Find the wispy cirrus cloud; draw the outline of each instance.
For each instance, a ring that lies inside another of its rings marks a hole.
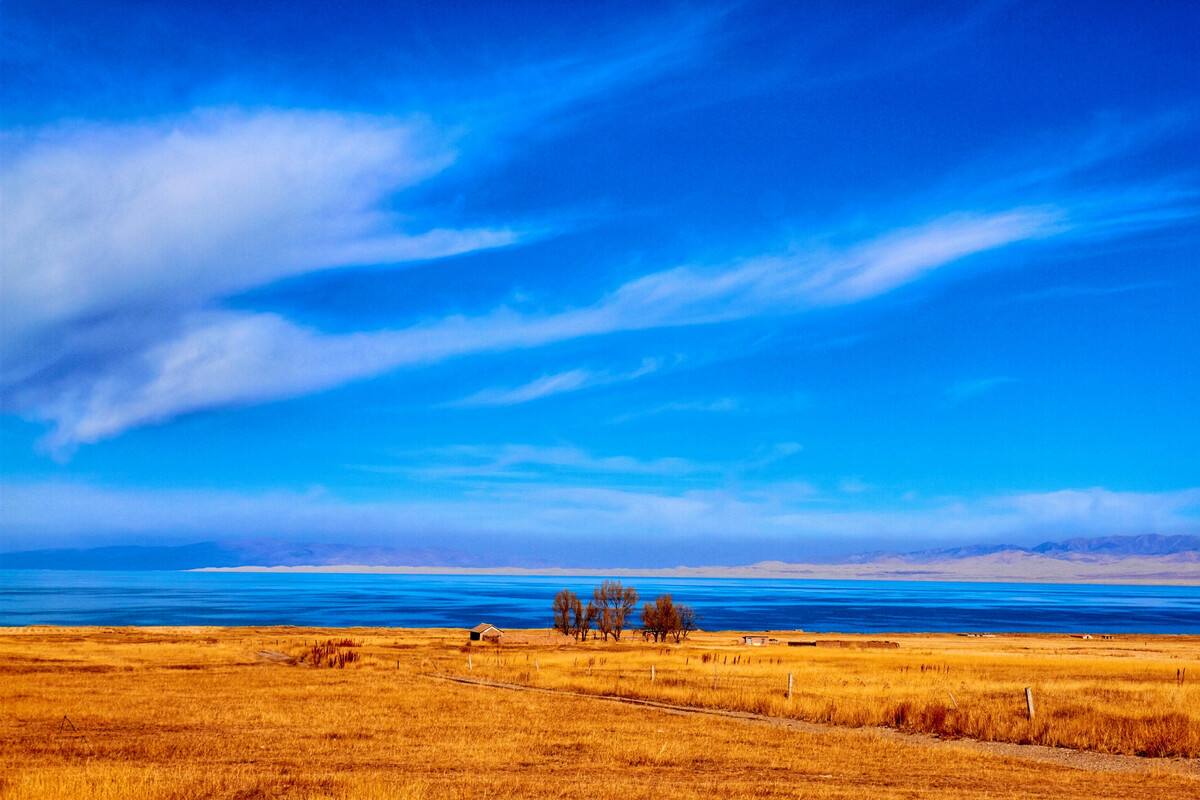
[[[764,471],[800,453],[804,448],[796,442],[780,442],[755,448],[745,456],[716,463],[676,457],[639,458],[623,455],[600,455],[572,445],[552,445],[511,443],[495,445],[451,445],[395,454],[395,460],[386,463],[349,465],[352,469],[368,472],[400,475],[420,479],[425,485],[430,481],[480,480],[550,484],[556,482],[583,482],[599,478],[609,487],[622,482],[637,483],[648,477],[685,477],[694,485],[716,485],[731,477],[761,480]],[[804,484],[806,496],[817,491],[809,484]]]
[[[229,311],[221,307],[230,295],[317,270],[433,259],[515,244],[549,232],[553,223],[467,225],[444,210],[434,213],[404,194],[462,163],[461,153],[495,160],[515,133],[581,123],[580,100],[623,90],[689,64],[711,44],[720,13],[663,16],[641,30],[540,62],[511,63],[493,86],[486,77],[438,86],[430,117],[306,110],[217,108],[127,123],[73,123],[5,133],[0,140],[0,190],[6,202],[0,225],[4,293],[0,297],[0,358],[5,366],[0,392],[3,410],[53,422],[49,445],[61,451],[194,410],[294,396],[394,368],[464,351],[443,342],[421,342],[422,329],[331,337],[276,315]],[[340,367],[321,363],[328,357],[345,357]],[[297,359],[292,368],[275,362],[280,358]]]
[[[0,220],[0,235],[4,239],[5,313],[0,324],[4,344],[24,343],[58,324],[164,308],[190,310],[245,289],[314,270],[358,264],[428,259],[514,243],[520,234],[511,228],[452,228],[415,223],[383,209],[386,197],[429,179],[455,162],[454,136],[424,120],[322,112],[284,111],[245,112],[212,110],[149,124],[69,127],[51,130],[10,146],[0,177],[7,211]]]
[[[44,381],[9,391],[9,402],[57,425],[50,442],[59,446],[98,441],[134,427],[200,409],[296,396],[399,367],[431,363],[451,357],[542,346],[575,338],[668,326],[700,325],[764,314],[794,313],[819,306],[860,301],[885,292],[932,269],[971,254],[1045,235],[1058,225],[1058,214],[1038,210],[1003,212],[997,215],[955,215],[839,249],[752,258],[724,267],[679,267],[632,280],[589,306],[542,314],[520,313],[504,308],[476,317],[453,316],[403,329],[329,335],[268,313],[195,311],[174,321],[166,338],[71,377],[68,388]]]
[[[623,329],[717,322],[761,314],[774,314],[858,302],[882,295],[931,271],[973,255],[1020,242],[1050,236],[1062,230],[1064,212],[1049,208],[1019,208],[995,213],[952,213],[915,226],[899,228],[841,246],[815,245],[780,254],[758,256],[716,267],[681,267],[653,273],[623,285],[591,310],[594,314],[617,322]]]
[[[621,455],[597,455],[577,447],[565,445],[510,444],[499,445],[460,445],[437,448],[412,454],[402,464],[385,466],[364,467],[368,469],[401,472],[425,479],[492,478],[508,480],[545,480],[553,476],[603,476],[607,479],[616,476],[676,476],[700,473],[720,473],[724,468],[683,458],[667,457],[644,459]]]
[[[217,112],[137,126],[89,127],[52,132],[12,150],[0,173],[7,206],[3,227],[5,288],[0,326],[0,352],[5,362],[3,408],[52,424],[48,444],[61,451],[195,411],[296,397],[393,370],[465,356],[539,347],[583,337],[782,315],[863,302],[908,285],[972,256],[1053,237],[1106,236],[1193,216],[1196,210],[1159,193],[1115,192],[1067,202],[933,215],[920,225],[879,226],[866,235],[814,237],[804,244],[715,264],[692,264],[654,271],[628,281],[588,303],[533,311],[500,306],[484,314],[431,316],[418,323],[351,333],[328,333],[275,314],[221,308],[228,295],[294,275],[366,262],[428,259],[518,243],[524,235],[518,226],[465,227],[422,219],[419,210],[393,211],[398,192],[432,179],[455,162],[457,136],[419,118],[397,119],[326,112]],[[465,403],[503,405],[585,388],[604,378],[575,369],[508,389],[487,390]]]
[[[357,340],[326,341],[275,316],[213,310],[222,297],[310,271],[381,261],[393,263],[442,257],[515,243],[522,235],[512,227],[480,228],[429,225],[384,209],[386,199],[445,170],[456,160],[453,136],[425,121],[318,112],[264,112],[210,111],[154,124],[56,129],[8,146],[0,176],[6,211],[0,218],[4,291],[0,316],[0,358],[4,363],[3,408],[56,421],[55,445],[92,441],[131,426],[195,408],[302,392],[362,374],[316,362]],[[285,352],[303,362],[290,369],[272,362]],[[256,380],[236,380],[246,368],[263,373]]]
[[[527,383],[516,387],[485,389],[448,405],[459,407],[501,406],[522,404],[555,395],[634,380],[658,371],[663,363],[661,359],[646,358],[638,368],[625,372],[600,371],[581,368],[545,375]]]

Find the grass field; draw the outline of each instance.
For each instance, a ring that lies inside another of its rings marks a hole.
[[[592,693],[654,699],[691,706],[739,710],[847,726],[886,726],[915,732],[1149,756],[1200,757],[1200,637],[1123,637],[1107,640],[1052,636],[1013,636],[978,638],[927,635],[886,637],[897,649],[867,648],[872,638],[779,633],[780,646],[742,647],[733,634],[699,634],[684,647],[657,647],[639,641],[563,649],[527,645],[477,649],[469,671],[464,657],[443,654],[436,659],[441,670],[531,685],[566,688]],[[1024,687],[1034,692],[1035,717],[1028,719]],[[786,641],[818,642],[819,647],[788,647]],[[794,683],[790,700],[787,696],[788,673]]]
[[[0,631],[0,796],[8,798],[229,798],[711,797],[1196,797],[1200,780],[1165,759],[1142,758],[1137,772],[1110,771],[1108,752],[1196,756],[1200,711],[1200,639],[1184,637],[1124,637],[1109,641],[1042,636],[977,639],[949,636],[893,636],[897,650],[735,645],[733,634],[699,634],[680,647],[638,642],[573,644],[544,632],[511,632],[502,646],[465,650],[462,631],[246,629],[29,629]],[[714,716],[684,715],[582,697],[454,684],[433,677],[451,674],[591,693],[656,698],[691,706],[747,710],[845,725],[815,732]],[[1004,740],[1067,744],[1093,751],[1095,769],[1059,765],[926,738],[897,738],[872,727],[879,724]],[[1023,686],[1034,688],[1036,716],[1026,719]],[[785,697],[787,673],[793,673],[793,698]]]

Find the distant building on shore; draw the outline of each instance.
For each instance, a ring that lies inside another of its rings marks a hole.
[[[469,630],[470,641],[482,641],[499,642],[502,638],[504,632],[489,623],[482,623]]]
[[[779,639],[761,635],[743,635],[741,638],[742,644],[750,646],[762,646],[772,644],[779,644]]]

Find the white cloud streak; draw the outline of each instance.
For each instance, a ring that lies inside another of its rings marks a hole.
[[[724,468],[680,458],[668,457],[649,459],[639,459],[627,456],[598,456],[576,447],[564,445],[548,446],[521,444],[498,445],[457,445],[414,454],[412,459],[420,463],[415,466],[403,466],[397,470],[426,479],[497,478],[506,480],[545,479],[552,474],[595,475],[609,479],[613,476],[677,476],[703,472],[716,473]]]
[[[384,474],[401,474],[427,482],[433,480],[484,479],[511,482],[551,482],[563,479],[571,480],[602,479],[607,487],[621,481],[636,483],[647,476],[686,477],[692,486],[703,482],[713,485],[731,478],[749,477],[800,453],[804,448],[796,442],[782,442],[757,448],[749,457],[716,463],[673,457],[642,459],[619,455],[611,456],[597,455],[571,445],[540,445],[511,443],[499,445],[455,445],[397,454],[395,463],[352,465],[356,469]],[[817,490],[806,484],[803,494],[812,495]]]
[[[430,229],[400,232],[402,220],[382,209],[383,198],[430,178],[453,163],[456,154],[450,136],[424,121],[316,112],[262,112],[254,114],[209,111],[163,123],[108,128],[87,127],[49,132],[7,154],[0,181],[5,201],[0,230],[5,246],[3,340],[12,343],[56,323],[131,309],[195,307],[229,294],[316,269],[372,262],[396,262],[439,257],[514,242],[516,233],[503,229]]]
[[[456,157],[450,136],[424,121],[313,112],[212,112],[149,125],[59,130],[8,147],[0,175],[3,291],[0,298],[0,359],[4,363],[3,407],[56,423],[51,443],[59,447],[92,441],[194,409],[287,396],[327,387],[405,361],[402,351],[370,336],[325,337],[273,315],[211,310],[228,295],[317,269],[435,258],[514,243],[519,235],[511,229],[422,228],[383,207],[389,196],[438,174]]]
[[[390,329],[333,334],[273,314],[220,308],[227,296],[318,269],[441,257],[511,244],[523,236],[510,227],[474,228],[415,224],[410,212],[392,211],[398,192],[432,178],[455,161],[454,137],[426,121],[323,112],[260,112],[208,111],[167,122],[58,130],[15,144],[10,139],[0,177],[6,212],[0,216],[3,288],[0,309],[3,410],[51,423],[50,446],[61,451],[195,411],[301,396],[393,370],[464,356],[538,347],[577,338],[674,326],[693,326],[860,302],[886,294],[967,257],[1056,235],[1106,234],[1161,211],[1137,200],[1092,199],[1069,208],[1042,206],[946,215],[848,243],[813,245],[713,266],[688,265],[645,274],[584,305],[526,313],[501,306],[477,316],[446,316]],[[625,378],[581,369],[544,376],[524,386],[484,390],[459,402],[465,405],[512,405]],[[1190,211],[1170,208],[1170,219]]]
[[[296,396],[404,366],[430,363],[458,356],[541,346],[574,338],[673,325],[698,325],[764,314],[792,313],[817,306],[859,301],[887,291],[930,270],[976,252],[1050,234],[1058,226],[1059,215],[1045,210],[1018,210],[988,215],[956,215],[840,250],[749,259],[724,268],[680,267],[635,279],[589,306],[543,314],[521,314],[503,307],[478,317],[448,317],[404,329],[333,335],[302,327],[273,314],[197,311],[180,317],[174,334],[74,383],[69,391],[17,392],[17,404],[56,424],[50,443],[61,448],[114,436],[127,429],[201,409]],[[535,390],[585,386],[586,376],[566,375],[556,383]]]
[[[449,405],[460,407],[506,406],[526,403],[555,395],[634,380],[658,371],[663,363],[658,359],[644,359],[639,367],[628,372],[616,373],[579,368],[562,372],[544,375],[526,384],[509,388],[491,388],[482,390]]]

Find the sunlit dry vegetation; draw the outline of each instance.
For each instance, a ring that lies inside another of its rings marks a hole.
[[[295,659],[297,662],[317,667],[343,668],[347,665],[355,663],[361,658],[359,652],[353,648],[361,647],[361,643],[350,639],[328,640],[316,643],[310,646]]]
[[[559,648],[501,647],[473,660],[470,672],[464,659],[442,656],[437,662],[444,671],[517,683],[663,701],[683,705],[736,710],[848,726],[886,726],[914,732],[1148,756],[1200,757],[1200,640],[1194,637],[1123,637],[1107,640],[1040,635],[981,638],[924,635],[888,636],[897,648],[868,647],[872,638],[779,633],[779,645],[744,647],[733,634],[696,634],[682,646],[663,646],[634,641]],[[1036,714],[1029,719],[1024,688],[1032,689]],[[846,647],[788,646],[787,640],[824,645],[846,643]],[[792,693],[788,698],[788,675],[792,675]]]
[[[946,717],[1016,741],[1048,736],[1058,725],[1086,747],[1111,752],[1164,751],[1195,752],[1200,644],[1194,637],[1139,637],[1091,641],[1049,636],[970,639],[947,636],[900,636],[897,650],[739,645],[734,634],[695,633],[680,645],[629,640],[584,643],[552,632],[507,632],[502,644],[467,647],[463,631],[277,629],[11,629],[0,633],[0,796],[7,798],[236,798],[677,797],[1098,797],[1195,797],[1198,780],[1153,758],[1147,771],[1098,773],[1050,763],[1004,757],[951,743],[898,739],[864,728],[835,727],[821,733],[720,717],[678,714],[563,694],[514,691],[453,683],[434,677],[449,674],[597,693],[655,697],[686,705],[733,708],[861,726],[883,724],[918,730],[948,725],[933,709],[946,704]],[[1033,723],[1025,719],[1023,686],[1033,686],[1038,707]],[[355,653],[337,669],[314,668],[339,654]],[[1171,715],[1182,721],[1155,734],[1156,719]],[[787,673],[793,673],[793,697],[785,697]]]

